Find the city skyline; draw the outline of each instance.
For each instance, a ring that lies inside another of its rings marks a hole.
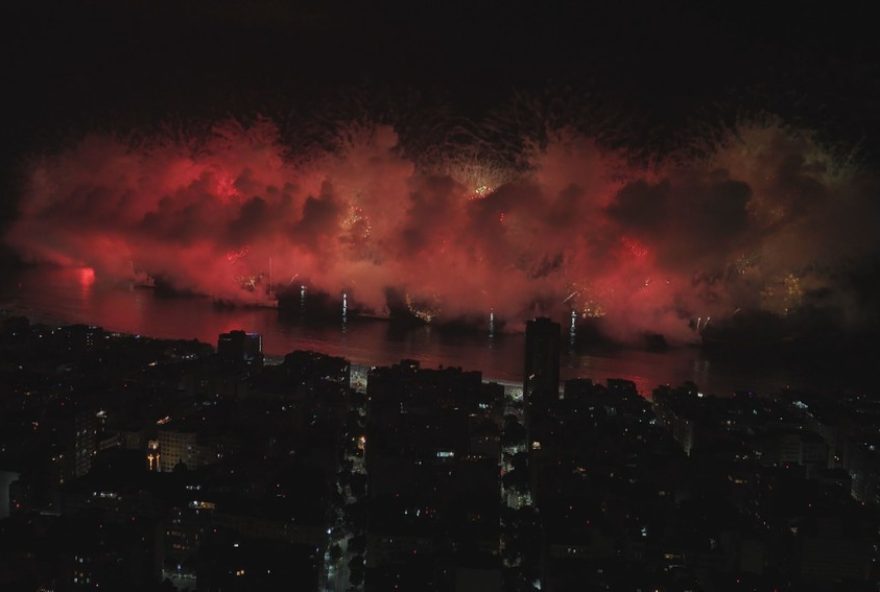
[[[12,0],[2,10],[4,104],[0,142],[0,592],[880,592],[880,392],[875,374],[880,328],[880,50],[871,5],[704,2],[345,2],[338,0]]]

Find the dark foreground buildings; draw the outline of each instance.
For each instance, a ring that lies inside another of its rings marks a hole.
[[[542,317],[527,322],[523,387],[523,393],[525,404],[539,408],[547,407],[553,400],[558,399],[560,379],[560,325],[547,318]]]
[[[878,590],[880,523],[880,401],[866,394],[839,398],[789,391],[761,397],[747,392],[723,398],[704,395],[693,385],[658,388],[648,401],[626,380],[559,382],[559,327],[545,318],[528,324],[523,386],[485,382],[479,372],[426,368],[411,360],[380,368],[354,367],[346,360],[312,352],[293,352],[282,360],[263,360],[258,336],[235,332],[220,337],[217,350],[197,342],[161,341],[107,332],[95,327],[49,327],[3,317],[0,329],[0,590],[304,590],[365,591],[636,590],[649,591]]]

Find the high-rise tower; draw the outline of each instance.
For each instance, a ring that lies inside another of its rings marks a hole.
[[[539,317],[527,323],[523,390],[524,400],[529,407],[539,406],[544,407],[559,396],[560,364],[560,338],[561,332],[560,325],[547,318]]]

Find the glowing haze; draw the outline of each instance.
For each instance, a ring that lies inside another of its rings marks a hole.
[[[351,129],[339,150],[304,155],[281,143],[273,124],[263,121],[248,128],[233,124],[219,125],[209,138],[183,142],[160,138],[136,146],[111,135],[90,135],[69,149],[31,162],[19,215],[6,238],[26,259],[92,267],[99,279],[145,281],[158,277],[175,287],[241,303],[267,301],[267,290],[303,284],[335,296],[347,291],[351,300],[381,314],[389,287],[437,311],[441,318],[488,316],[489,310],[515,327],[534,312],[595,318],[610,335],[624,339],[655,331],[678,343],[693,340],[694,319],[721,319],[739,309],[767,309],[784,315],[805,305],[831,308],[846,322],[858,322],[861,315],[838,270],[876,250],[874,180],[855,167],[838,163],[808,135],[774,123],[745,125],[696,157],[671,157],[649,166],[633,165],[624,153],[599,148],[592,139],[564,132],[527,156],[530,167],[514,170],[472,162],[460,166],[452,154],[447,161],[428,165],[405,158],[393,128],[380,126]]]

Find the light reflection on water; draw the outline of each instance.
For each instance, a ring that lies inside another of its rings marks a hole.
[[[449,334],[428,326],[399,331],[386,322],[348,319],[337,324],[307,325],[282,321],[277,310],[265,308],[219,308],[206,298],[164,297],[149,289],[104,284],[90,270],[76,269],[34,268],[7,276],[0,284],[0,308],[27,315],[36,320],[54,323],[83,323],[99,325],[107,329],[162,338],[194,339],[215,344],[218,333],[239,329],[262,333],[265,353],[279,355],[298,349],[314,350],[344,357],[358,364],[382,365],[408,358],[420,361],[423,367],[454,366],[482,371],[484,376],[510,381],[521,380],[524,340],[522,334]],[[709,362],[698,349],[680,349],[662,353],[628,351],[600,354],[563,347],[562,378],[587,377],[601,381],[611,377],[633,380],[643,394],[649,394],[657,384],[678,384],[691,379],[707,392],[727,394],[739,389],[771,390],[787,384],[801,385],[801,378],[789,372],[762,370],[759,376],[747,370],[727,368],[715,361]]]

